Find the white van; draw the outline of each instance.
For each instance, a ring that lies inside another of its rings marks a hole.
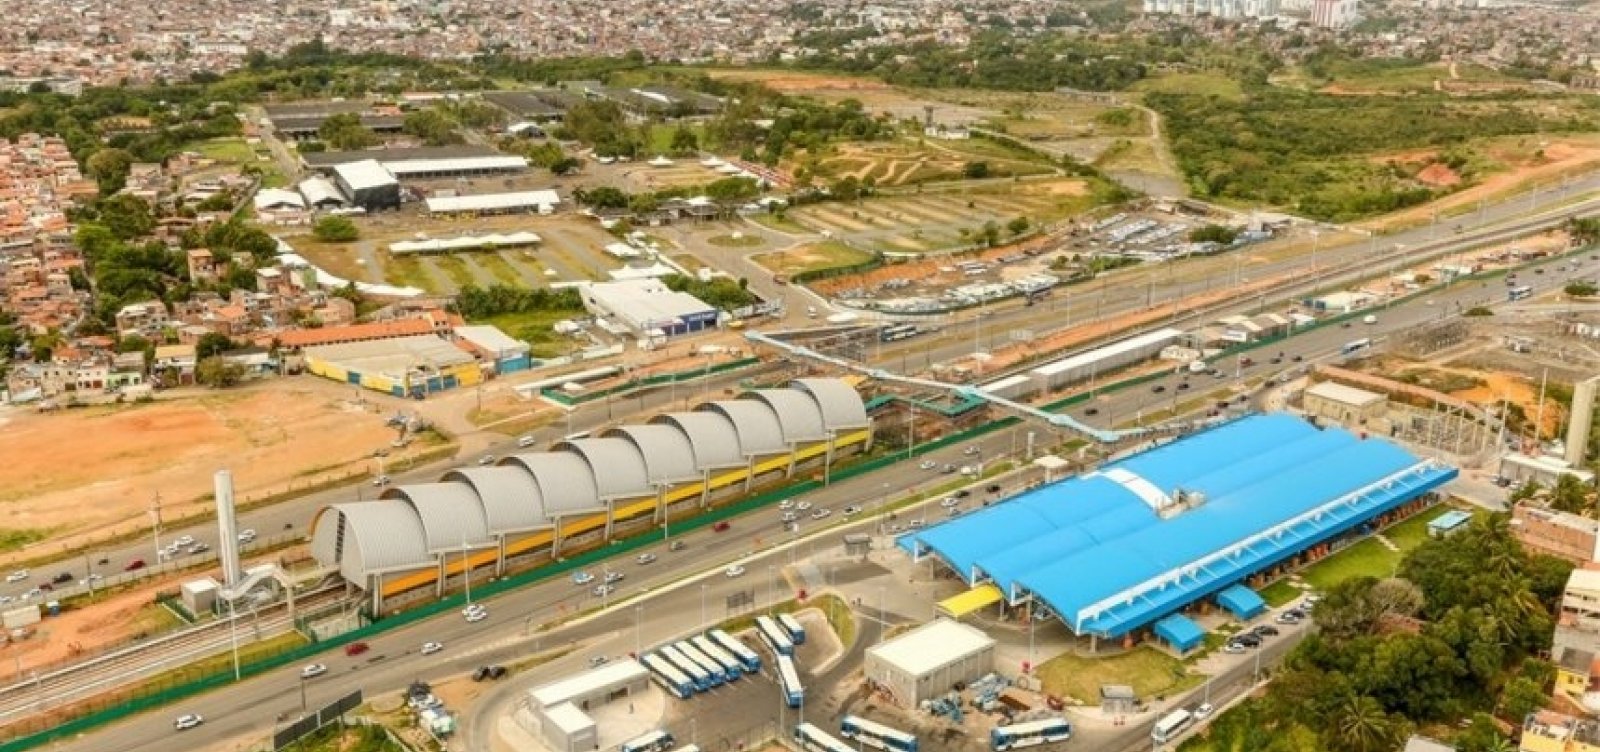
[[[535,436],[526,435],[525,436],[519,437],[517,441],[517,445],[522,448],[532,447],[536,442]]]
[[[1378,320],[1376,316],[1369,314],[1363,318],[1363,323],[1367,325],[1371,325],[1376,324]]]

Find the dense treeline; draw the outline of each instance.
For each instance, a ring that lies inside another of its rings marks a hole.
[[[470,320],[475,320],[508,313],[523,313],[537,311],[583,311],[582,301],[576,289],[521,288],[496,284],[484,289],[471,284],[463,287],[456,295],[455,306],[462,315]]]
[[[1490,714],[1514,725],[1545,701],[1555,668],[1537,656],[1549,649],[1555,608],[1572,565],[1552,557],[1527,556],[1509,530],[1508,515],[1479,517],[1466,531],[1448,539],[1430,539],[1405,557],[1395,578],[1380,580],[1368,577],[1346,581],[1328,591],[1313,615],[1319,628],[1293,650],[1265,696],[1218,720],[1207,739],[1188,742],[1181,749],[1249,749],[1261,752],[1288,752],[1309,748],[1341,752],[1387,752],[1403,746],[1406,736],[1420,725],[1470,721],[1455,741],[1463,752],[1488,752],[1504,742]]]
[[[1163,114],[1173,150],[1194,191],[1202,196],[1279,205],[1318,219],[1344,220],[1424,202],[1434,195],[1431,190],[1402,179],[1391,168],[1367,157],[1387,151],[1427,147],[1449,148],[1476,138],[1545,132],[1593,130],[1596,117],[1548,117],[1519,101],[1489,97],[1453,101],[1438,97],[1381,98],[1336,96],[1272,87],[1247,87],[1246,97],[1235,100],[1193,92],[1151,92],[1145,102]]]

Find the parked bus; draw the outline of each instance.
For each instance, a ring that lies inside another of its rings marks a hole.
[[[737,679],[743,674],[744,666],[735,658],[717,645],[707,635],[697,635],[691,638],[691,643],[702,653],[712,660],[718,663],[724,670],[726,678],[730,681]]]
[[[1508,301],[1515,301],[1529,298],[1533,292],[1533,287],[1526,285],[1511,287],[1508,291]]]
[[[763,641],[776,655],[785,656],[792,656],[794,645],[787,632],[780,627],[775,620],[767,616],[763,615],[756,618],[757,631]]]
[[[1193,723],[1193,716],[1188,710],[1180,708],[1159,719],[1152,730],[1151,736],[1153,741],[1158,744],[1163,744],[1173,739]]]
[[[806,636],[804,628],[792,614],[786,613],[777,615],[776,619],[778,623],[788,634],[792,642],[796,645],[804,644],[806,640]]]
[[[695,686],[689,678],[663,657],[655,653],[648,653],[643,656],[641,661],[651,672],[652,678],[672,695],[681,699],[689,699],[695,691]]]
[[[674,738],[669,732],[657,729],[623,743],[621,747],[621,752],[660,752],[672,748],[675,742]]]
[[[678,642],[674,646],[678,651],[712,675],[714,684],[719,685],[731,680],[723,666],[707,656],[688,640]],[[734,676],[739,675],[735,671]]]
[[[917,752],[918,746],[917,739],[914,735],[853,715],[847,715],[841,721],[840,735],[848,740],[855,740],[865,745],[892,752]]]
[[[991,730],[991,748],[997,752],[1022,747],[1065,741],[1071,738],[1072,730],[1071,724],[1063,717],[1045,719],[997,727]]]
[[[749,648],[739,640],[734,638],[722,630],[718,629],[710,631],[708,635],[712,641],[735,657],[742,665],[747,674],[759,673],[762,666],[760,655]]]
[[[858,752],[854,748],[824,731],[811,723],[801,723],[796,726],[793,733],[793,737],[798,746],[807,752]]]
[[[1348,355],[1366,350],[1370,348],[1372,343],[1370,338],[1361,338],[1348,343],[1341,348],[1341,355]]]
[[[698,691],[705,691],[720,683],[713,680],[711,674],[670,645],[660,646],[657,652],[669,661],[691,679]]]
[[[776,665],[780,683],[787,705],[792,708],[799,708],[803,703],[804,689],[791,656],[779,654],[776,660]]]

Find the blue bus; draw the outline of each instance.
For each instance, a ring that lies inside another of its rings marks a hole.
[[[1016,748],[1048,743],[1067,741],[1071,738],[1072,728],[1068,721],[1061,717],[1056,717],[994,728],[991,732],[991,748],[997,752]]]
[[[792,656],[794,645],[787,631],[780,627],[775,620],[770,617],[763,615],[755,619],[757,631],[762,640],[775,655],[784,656]]]
[[[690,678],[698,691],[705,691],[710,689],[721,681],[714,681],[710,673],[692,661],[671,645],[660,646],[657,652]]]
[[[660,752],[672,748],[675,742],[674,737],[669,732],[662,730],[655,730],[623,743],[621,747],[621,752]]]
[[[820,729],[811,723],[801,723],[796,726],[793,733],[793,737],[798,746],[806,752],[858,752],[854,748]]]
[[[727,670],[719,663],[713,660],[702,652],[688,640],[677,642],[674,647],[687,658],[712,675],[713,683],[719,685],[727,682],[738,676],[740,672],[733,672],[731,676]]]
[[[727,680],[732,681],[737,679],[744,674],[744,666],[735,658],[717,645],[708,637],[702,634],[694,636],[690,641],[696,649],[722,667]]]
[[[917,752],[918,748],[917,738],[913,735],[854,715],[847,715],[841,721],[840,735],[848,740],[855,740],[865,745],[892,752]]]
[[[794,616],[788,613],[783,613],[776,617],[778,623],[788,634],[795,645],[804,644],[806,639],[805,629]]]
[[[793,661],[790,656],[779,654],[776,660],[776,665],[781,688],[787,705],[792,708],[802,707],[804,696],[804,689]]]
[[[653,679],[669,693],[680,699],[688,699],[695,693],[695,687],[691,680],[662,656],[654,653],[648,653],[643,656],[641,661],[651,672]]]
[[[761,659],[758,653],[750,649],[743,643],[722,630],[718,629],[708,632],[709,638],[739,661],[747,674],[758,673],[762,667]]]

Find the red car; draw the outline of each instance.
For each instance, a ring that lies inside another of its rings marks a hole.
[[[714,523],[713,530],[716,532],[722,532],[727,530],[731,527],[729,523],[725,521]]]
[[[347,656],[356,656],[369,651],[369,645],[364,642],[355,642],[345,646],[345,652]]]
[[[146,566],[145,561],[141,559],[135,559],[130,562],[124,567],[124,571],[133,571],[141,569]]]

